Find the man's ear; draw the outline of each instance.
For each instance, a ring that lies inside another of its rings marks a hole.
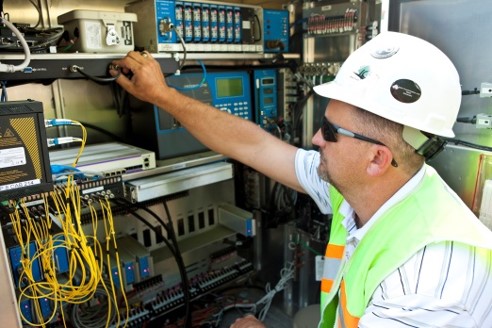
[[[367,167],[367,173],[371,176],[379,176],[385,173],[388,169],[392,167],[393,155],[391,151],[388,147],[381,145],[373,145],[370,150],[370,154],[371,158]]]

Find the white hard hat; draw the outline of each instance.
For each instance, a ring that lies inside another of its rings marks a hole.
[[[445,137],[455,137],[452,129],[457,117],[461,101],[461,90],[459,76],[456,69],[448,57],[440,50],[429,42],[406,34],[394,32],[383,32],[353,52],[345,61],[333,81],[314,87],[315,92],[321,96],[341,101],[366,110],[390,120],[418,130]]]

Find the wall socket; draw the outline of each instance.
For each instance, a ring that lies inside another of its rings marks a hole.
[[[480,93],[480,97],[492,97],[492,83],[488,83],[484,82],[482,84],[481,82]]]
[[[477,128],[481,128],[492,129],[492,115],[484,114],[477,114],[476,117],[476,126]]]

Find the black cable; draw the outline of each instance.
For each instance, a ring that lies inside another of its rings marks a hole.
[[[129,213],[139,220],[151,229],[157,235],[163,240],[166,245],[170,250],[174,258],[175,257],[176,259],[176,251],[173,246],[169,241],[168,239],[164,237],[161,230],[158,226],[156,227],[155,227],[143,217],[131,209],[131,205],[135,205],[130,203],[127,200],[123,199],[112,199],[111,201],[116,204],[121,206],[122,205],[126,207],[127,207]],[[125,202],[119,202],[119,200],[123,200]]]
[[[29,1],[34,7],[37,10],[38,14],[38,18],[37,22],[34,26],[35,28],[40,25],[40,24],[42,20],[42,13],[40,7],[38,5],[40,4],[36,4],[33,0],[29,0]]]
[[[185,305],[185,319],[184,328],[192,328],[192,319],[191,302],[191,298],[188,278],[187,275],[186,270],[180,270],[181,277],[183,288],[183,293]],[[166,201],[164,199],[163,204],[166,214],[168,218],[168,236],[169,234],[174,245],[176,252],[178,256],[176,258],[177,262],[181,262],[180,264],[184,267],[184,262],[181,256],[174,229],[172,222],[172,220],[168,206]]]
[[[125,120],[123,121],[125,134],[124,140],[128,140],[128,136],[133,136],[132,110],[129,101],[129,95],[127,91],[122,88],[115,82],[111,83],[111,88],[114,107],[115,108],[119,118],[123,118]]]
[[[172,29],[174,31],[180,42],[183,48],[183,59],[179,65],[178,70],[181,71],[185,63],[187,56],[187,51],[185,42],[183,38],[178,32],[174,25],[173,24]]]
[[[121,74],[120,70],[117,75],[112,77],[103,78],[90,75],[84,72],[82,68],[76,65],[73,65],[69,67],[71,71],[75,71],[79,73],[85,77],[95,82],[100,83],[107,83],[115,81],[119,76]]]
[[[185,308],[185,328],[191,328],[192,326],[191,297],[189,283],[185,266],[180,252],[171,217],[166,201],[162,201],[168,220],[167,224],[154,212],[146,207],[136,204],[132,204],[125,199],[121,199],[130,210],[132,205],[137,207],[137,208],[145,211],[155,218],[166,230],[169,239],[171,240],[173,247],[170,245],[168,240],[164,238],[160,230],[158,231],[147,222],[152,228],[164,241],[173,254],[179,269],[183,290],[183,300]],[[134,211],[129,211],[143,222],[146,220]]]
[[[0,98],[1,103],[2,102],[8,102],[7,87],[6,88],[7,81],[2,81],[0,82],[2,90]]]
[[[28,46],[31,53],[42,53],[46,52],[49,47],[58,43],[63,36],[64,31],[63,28],[38,29],[31,27],[18,26],[18,30],[22,33],[29,44]],[[13,37],[7,37],[1,45],[0,43],[0,50],[7,52],[17,52],[24,51],[23,49],[19,44],[17,38],[12,36]]]
[[[303,111],[304,107],[309,99],[310,97],[314,95],[314,90],[310,88],[310,91],[301,99],[297,102],[296,103],[294,108],[293,123],[293,127],[294,141],[297,136],[298,132],[301,126],[299,125],[302,121]]]
[[[51,29],[51,23],[50,10],[46,10],[47,20],[49,29],[50,27]],[[49,5],[47,1],[45,3],[47,7]]]
[[[253,35],[253,41],[256,42],[261,41],[262,39],[262,29],[259,17],[255,13],[254,17],[257,23],[258,27],[258,39],[255,38],[255,35]]]
[[[462,123],[467,123],[476,124],[476,116],[472,116],[474,117],[458,117],[456,121]]]
[[[297,193],[296,191],[277,182],[276,181],[270,193],[269,200],[269,208],[268,210],[271,216],[271,217],[266,224],[268,228],[276,227],[279,223],[283,222],[282,219],[285,219],[289,213],[291,213],[295,207],[297,199]]]
[[[471,95],[480,94],[480,90],[477,89],[479,88],[474,88],[474,90],[464,90],[462,91],[462,95]]]
[[[134,204],[125,199],[120,199],[125,202],[128,209],[131,210],[132,206],[133,206],[146,212],[149,214],[161,224],[166,231],[169,237],[169,235],[175,230],[170,231],[170,229],[167,224],[163,221],[161,217],[159,216],[153,211],[149,209],[145,206],[143,206],[137,203]]]

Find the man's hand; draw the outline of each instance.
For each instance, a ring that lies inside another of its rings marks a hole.
[[[239,318],[229,327],[231,328],[266,328],[266,326],[254,316],[252,315],[246,315],[245,317]]]
[[[144,101],[154,104],[158,96],[169,89],[166,83],[159,63],[147,52],[130,51],[123,59],[113,61],[109,71],[112,76],[117,76],[120,70],[121,73],[116,81],[119,85],[131,94]]]

